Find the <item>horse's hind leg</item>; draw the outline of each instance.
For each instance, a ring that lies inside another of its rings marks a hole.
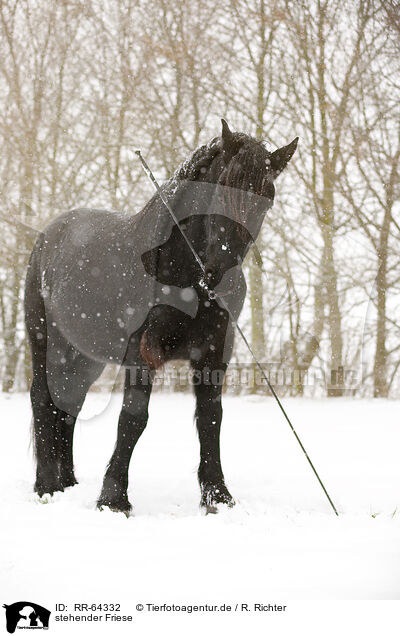
[[[52,399],[48,388],[46,374],[46,357],[45,350],[35,350],[32,346],[33,370],[33,379],[31,389],[31,398],[33,414],[33,425],[34,445],[37,465],[36,472],[36,479],[34,487],[35,492],[42,496],[46,493],[52,494],[56,491],[63,490],[59,472],[59,458],[60,438],[57,423],[57,409]]]
[[[56,333],[52,333],[48,344],[47,357],[47,366],[52,371],[48,375],[48,383],[50,392],[56,405],[57,458],[60,482],[63,489],[77,484],[74,472],[73,459],[73,439],[76,420],[84,402],[87,393],[91,385],[99,376],[104,368],[103,364],[96,362],[85,357],[70,345],[68,346],[59,339]],[[60,366],[58,362],[60,344],[65,356],[65,363]]]
[[[45,493],[53,494],[77,483],[74,473],[73,462],[73,438],[76,418],[82,406],[89,387],[100,374],[104,365],[92,362],[80,355],[71,354],[75,363],[58,367],[54,361],[54,352],[57,348],[51,340],[45,345],[40,338],[40,347],[32,343],[33,377],[31,393],[33,416],[33,427],[37,470],[34,490],[41,496]],[[69,357],[71,351],[67,351],[65,356]]]
[[[131,507],[127,496],[128,478],[128,469],[133,450],[147,423],[148,417],[148,404],[152,387],[150,375],[147,367],[143,368],[137,367],[133,373],[128,367],[125,378],[124,400],[119,419],[117,443],[105,474],[102,490],[96,506],[101,509],[104,505],[115,511],[119,511],[129,514]]]

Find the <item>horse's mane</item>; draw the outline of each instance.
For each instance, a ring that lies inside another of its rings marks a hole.
[[[215,137],[208,143],[197,148],[190,157],[180,164],[174,173],[172,180],[188,180],[192,181],[197,180],[200,173],[201,168],[205,168],[207,170],[213,160],[221,151],[221,147],[220,138]]]

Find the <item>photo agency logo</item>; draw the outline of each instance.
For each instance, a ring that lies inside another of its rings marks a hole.
[[[16,629],[48,629],[49,621],[51,612],[45,608],[35,603],[23,601],[8,605],[4,604],[6,619],[6,626],[8,633],[14,633]]]

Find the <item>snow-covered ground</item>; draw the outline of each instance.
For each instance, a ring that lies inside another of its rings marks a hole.
[[[391,401],[320,400],[288,399],[284,401],[300,436],[339,511],[336,518],[290,430],[271,397],[225,397],[222,442],[222,459],[227,484],[239,505],[218,515],[203,516],[198,509],[199,491],[196,478],[198,444],[193,418],[194,401],[190,395],[152,395],[149,424],[138,444],[131,463],[129,496],[135,511],[134,517],[94,510],[104,471],[115,441],[121,395],[90,394],[75,434],[75,464],[79,485],[55,496],[49,505],[39,503],[32,491],[34,469],[30,446],[30,408],[28,395],[0,395],[1,430],[2,536],[1,576],[2,602],[12,602],[26,598],[43,604],[71,599],[77,602],[130,602],[123,610],[129,613],[137,603],[284,603],[294,599],[400,599],[400,434],[399,403]]]

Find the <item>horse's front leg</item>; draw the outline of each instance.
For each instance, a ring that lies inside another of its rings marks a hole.
[[[119,419],[117,440],[115,448],[105,474],[102,490],[96,506],[100,509],[107,507],[114,511],[119,511],[129,515],[132,507],[128,499],[127,491],[128,483],[128,469],[133,450],[147,423],[148,417],[148,404],[152,387],[150,375],[147,368],[138,367],[134,370],[127,368],[125,376],[124,400]]]
[[[200,462],[198,472],[198,476],[201,492],[201,499],[200,506],[208,513],[217,513],[219,503],[232,507],[235,503],[225,484],[220,457],[220,435],[222,416],[221,396],[222,392],[222,382],[226,369],[226,365],[222,365],[217,370],[213,364],[211,368],[207,366],[200,368],[196,365],[194,377],[194,389],[196,397],[196,422],[200,444]]]

